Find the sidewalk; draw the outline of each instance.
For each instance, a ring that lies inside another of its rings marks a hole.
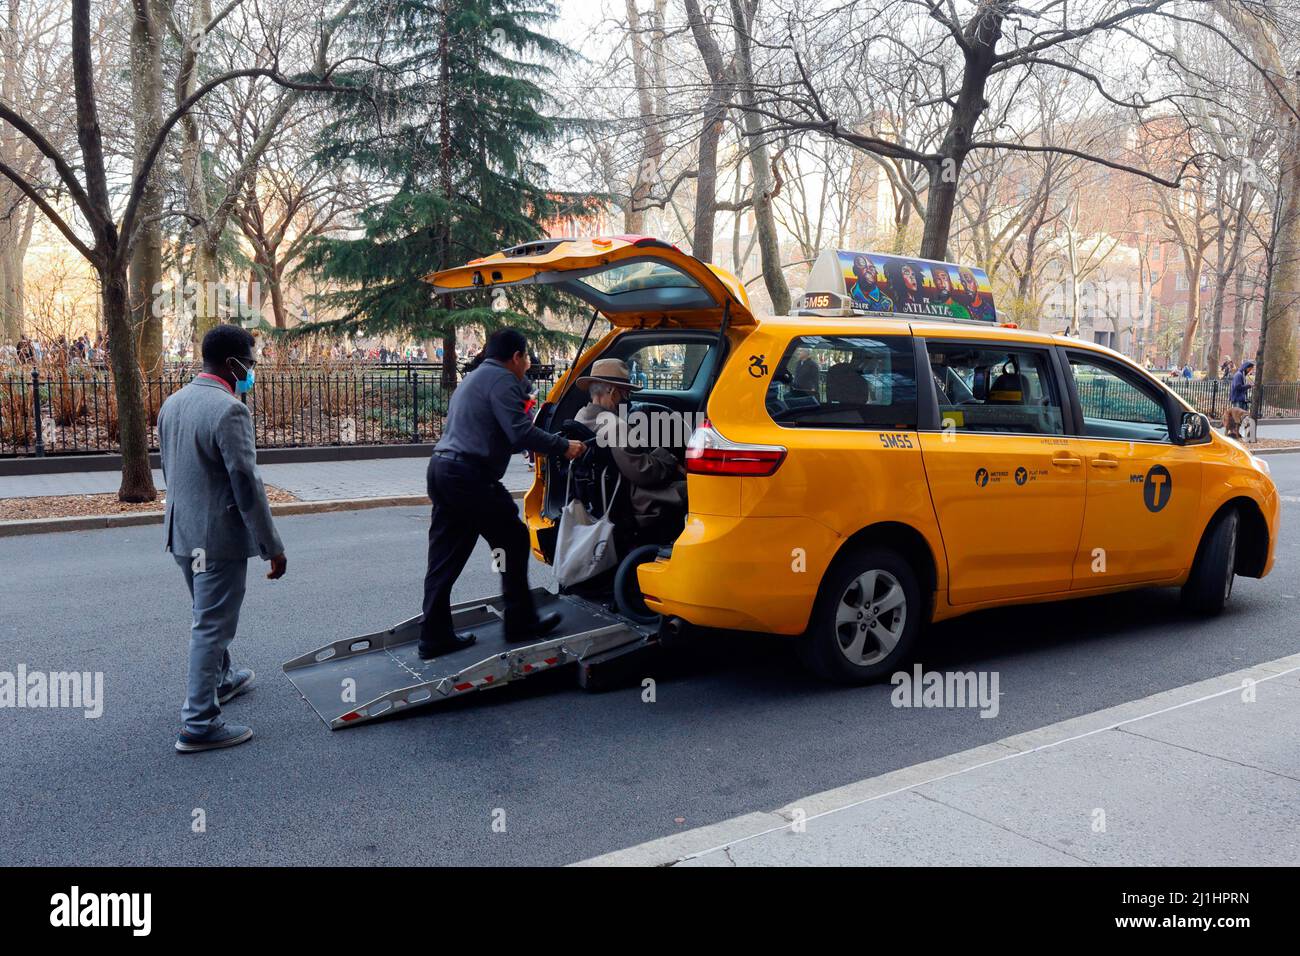
[[[1258,437],[1277,440],[1300,440],[1300,424],[1270,424],[1266,421],[1257,425]]]
[[[583,865],[767,866],[778,865],[1165,865],[1242,866],[1300,865],[1300,660],[1300,654],[1186,686],[806,798],[775,811],[755,813],[586,861]],[[1243,682],[1254,692],[1254,701],[1244,701]]]
[[[302,501],[313,501],[424,495],[427,457],[346,461],[267,464],[259,466],[264,482],[290,492]],[[120,473],[109,471],[42,475],[0,477],[0,498],[98,494],[116,492],[120,484]],[[534,476],[522,456],[513,456],[503,482],[509,491],[526,491]],[[155,469],[154,482],[161,492],[164,488],[162,473]]]

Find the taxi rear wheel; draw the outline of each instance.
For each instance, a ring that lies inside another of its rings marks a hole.
[[[1240,520],[1238,511],[1234,508],[1221,513],[1206,530],[1187,581],[1181,591],[1182,604],[1188,610],[1199,615],[1212,616],[1221,612],[1230,598],[1234,580]]]
[[[916,573],[905,558],[888,548],[868,547],[856,550],[836,561],[826,576],[814,609],[810,627],[799,643],[804,662],[821,677],[843,683],[865,683],[890,673],[911,654],[923,613]]]

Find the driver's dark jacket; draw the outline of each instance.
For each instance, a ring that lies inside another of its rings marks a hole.
[[[494,480],[500,480],[507,468],[511,454],[525,450],[557,456],[564,455],[568,448],[567,438],[536,428],[524,410],[527,394],[524,383],[496,359],[487,359],[461,382],[452,395],[442,435],[435,447],[435,452],[454,452],[477,464]]]
[[[638,526],[649,526],[659,519],[686,513],[686,483],[679,470],[677,458],[664,448],[632,449],[619,442],[619,419],[615,413],[591,401],[574,416],[576,421],[595,432],[600,445],[608,449],[623,478],[632,485],[631,502]]]

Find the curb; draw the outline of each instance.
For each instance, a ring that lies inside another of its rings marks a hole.
[[[93,530],[163,524],[164,511],[129,513],[20,520],[0,521],[0,538],[24,535]],[[273,503],[270,508],[274,516],[290,516],[396,507],[429,506],[429,498],[422,494],[343,499],[335,499]],[[520,500],[525,496],[526,490],[510,490],[513,499]]]
[[[1203,680],[1009,736],[993,742],[815,794],[771,810],[760,811],[673,834],[570,864],[579,867],[666,867],[725,850],[728,846],[787,828],[798,816],[805,820],[845,810],[870,801],[889,797],[924,785],[1052,747],[1066,745],[1078,739],[1179,708],[1195,705],[1213,696],[1239,691],[1245,682],[1256,682],[1285,677],[1290,685],[1300,682],[1300,653]]]

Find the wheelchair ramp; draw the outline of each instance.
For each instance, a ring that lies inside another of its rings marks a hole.
[[[536,643],[509,643],[504,640],[502,598],[462,603],[451,608],[456,632],[473,631],[479,640],[471,647],[427,661],[420,660],[417,651],[422,615],[383,631],[337,641],[284,663],[281,667],[290,681],[332,731],[480,690],[507,684],[563,665],[608,655],[620,649],[634,650],[649,643],[655,629],[634,624],[582,598],[536,589],[532,592],[540,615],[557,610],[563,617],[558,628]]]

